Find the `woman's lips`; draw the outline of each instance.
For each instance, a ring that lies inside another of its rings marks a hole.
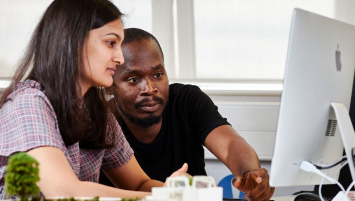
[[[114,75],[114,74],[116,70],[115,68],[107,68],[107,69],[110,73],[110,74]]]

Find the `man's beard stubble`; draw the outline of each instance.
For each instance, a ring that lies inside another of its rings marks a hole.
[[[144,128],[148,128],[155,124],[159,123],[161,121],[162,115],[156,116],[153,113],[149,114],[149,116],[145,118],[139,118],[129,114],[125,113],[121,106],[119,104],[117,105],[122,114],[131,121],[140,126]],[[134,108],[137,109],[144,103],[148,102],[150,100],[146,98],[134,104]],[[153,100],[157,102],[158,104],[162,104],[164,103],[163,99],[156,96],[153,96]]]

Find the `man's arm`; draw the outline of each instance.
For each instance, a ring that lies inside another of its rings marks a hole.
[[[229,125],[222,125],[212,130],[205,140],[205,146],[221,161],[229,168],[235,177],[241,176],[246,172],[255,169],[260,169],[260,165],[258,157],[253,148]]]
[[[223,125],[212,130],[205,140],[205,146],[220,160],[229,168],[235,177],[234,183],[233,185],[242,191],[246,193],[246,198],[249,198],[253,200],[268,200],[272,196],[274,189],[269,186],[269,177],[267,172],[265,169],[261,169],[258,157],[253,148],[229,125]]]

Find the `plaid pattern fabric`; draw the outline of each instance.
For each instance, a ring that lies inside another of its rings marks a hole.
[[[107,139],[109,143],[115,142],[115,147],[112,149],[80,149],[78,142],[66,148],[61,136],[55,112],[51,104],[41,88],[38,82],[31,80],[27,80],[19,83],[8,97],[6,102],[0,110],[0,199],[5,199],[4,188],[4,175],[8,158],[11,154],[22,151],[27,151],[31,149],[43,146],[47,146],[56,147],[62,150],[69,163],[77,177],[82,181],[87,181],[98,182],[100,168],[111,169],[124,165],[131,159],[133,152],[123,134],[120,127],[111,113],[109,116],[108,129],[108,135]]]

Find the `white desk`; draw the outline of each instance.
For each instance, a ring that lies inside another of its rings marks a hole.
[[[275,197],[271,198],[271,200],[278,201],[294,201],[295,196],[288,196],[286,197]]]

